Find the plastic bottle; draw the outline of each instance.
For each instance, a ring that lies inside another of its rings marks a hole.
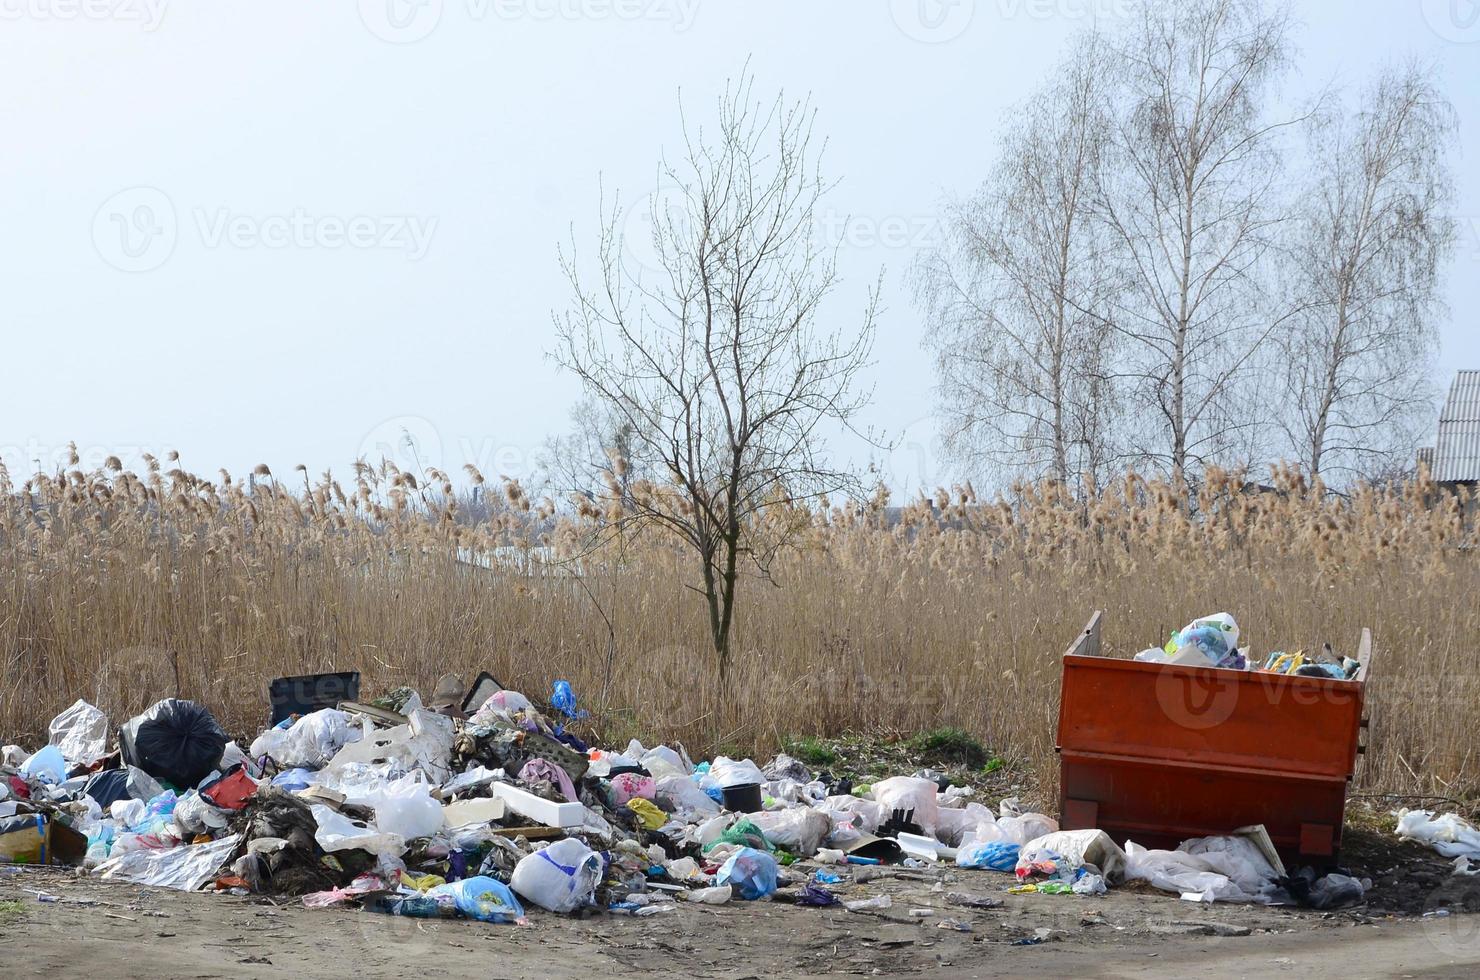
[[[710,905],[721,905],[730,901],[733,893],[730,885],[696,889],[679,893],[679,897],[688,901]]]

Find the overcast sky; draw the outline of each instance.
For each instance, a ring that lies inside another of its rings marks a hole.
[[[526,476],[544,436],[564,429],[577,386],[549,362],[551,311],[568,300],[556,257],[562,240],[590,244],[598,226],[601,185],[638,204],[657,191],[657,157],[677,142],[679,93],[697,116],[749,58],[760,89],[814,98],[837,188],[827,218],[845,241],[843,283],[827,316],[853,318],[882,266],[886,307],[876,342],[875,398],[867,420],[900,443],[884,464],[896,487],[933,486],[954,476],[933,450],[932,372],[905,277],[944,196],[969,192],[983,176],[1006,110],[1042,79],[1068,36],[1095,15],[1112,22],[1136,0],[359,0],[240,0],[188,5],[177,0],[0,0],[1,256],[7,345],[0,385],[0,456],[21,474],[76,439],[87,463],[178,448],[187,469],[240,475],[260,461],[284,475],[296,464],[343,470],[359,455],[395,451],[402,429],[416,434],[426,463]],[[1438,61],[1462,122],[1457,174],[1462,238],[1450,273],[1441,372],[1480,365],[1480,170],[1480,5],[1470,0],[1306,0],[1296,5],[1301,66],[1292,99],[1331,80],[1357,85],[1377,63],[1414,54]]]

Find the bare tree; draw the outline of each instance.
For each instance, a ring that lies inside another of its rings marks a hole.
[[[633,461],[635,436],[630,422],[610,405],[589,395],[584,395],[570,408],[571,430],[565,435],[548,437],[537,459],[544,486],[549,492],[564,496],[575,495],[593,501],[604,492],[614,492],[624,500],[629,499],[632,484],[639,479],[650,479],[654,474],[638,468]]]
[[[1430,414],[1434,397],[1428,371],[1437,350],[1440,268],[1456,234],[1449,209],[1454,192],[1445,157],[1455,131],[1455,115],[1430,70],[1412,63],[1382,71],[1362,93],[1354,116],[1339,104],[1312,119],[1309,136],[1311,171],[1297,203],[1299,217],[1288,262],[1292,286],[1308,303],[1280,339],[1285,381],[1280,390],[1289,410],[1282,421],[1289,448],[1310,475],[1368,476],[1388,470],[1395,458],[1412,456],[1418,423]]]
[[[1268,12],[1259,0],[1187,0],[1173,4],[1148,6],[1122,39],[1119,84],[1126,100],[1117,113],[1113,155],[1100,196],[1104,217],[1120,243],[1132,285],[1116,314],[1116,325],[1128,342],[1125,375],[1149,425],[1137,437],[1140,454],[1183,482],[1191,466],[1216,455],[1227,457],[1249,444],[1269,398],[1245,377],[1289,311],[1269,308],[1263,278],[1273,241],[1272,186],[1280,174],[1276,131],[1286,123],[1267,121],[1265,101],[1287,64],[1287,16]]]
[[[813,142],[815,112],[807,102],[754,102],[749,77],[726,87],[711,140],[685,123],[683,159],[661,167],[664,181],[679,189],[677,204],[653,207],[651,244],[662,273],[648,278],[624,261],[619,212],[605,221],[598,247],[599,273],[593,289],[585,287],[572,257],[561,256],[575,295],[572,309],[556,318],[558,362],[581,378],[585,390],[631,427],[633,461],[662,475],[633,486],[626,515],[615,524],[662,528],[693,552],[722,683],[728,681],[735,609],[743,562],[765,573],[770,559],[787,541],[791,505],[859,488],[853,475],[824,459],[823,428],[849,425],[869,396],[854,389],[870,354],[877,306],[875,289],[848,328],[819,326],[821,305],[838,284],[834,246],[820,245],[813,237],[820,199],[830,186],[819,170],[820,147]]]
[[[945,246],[924,258],[917,272],[917,294],[930,319],[926,343],[936,358],[947,445],[966,465],[1000,467],[1016,474],[1065,482],[1086,473],[1102,477],[1111,460],[1110,424],[1116,401],[1107,382],[1114,337],[1106,314],[1116,286],[1105,259],[1107,238],[1091,206],[1110,128],[1104,85],[1107,68],[1103,43],[1095,34],[1081,38],[1049,84],[1014,111],[996,165],[977,195],[947,208]]]

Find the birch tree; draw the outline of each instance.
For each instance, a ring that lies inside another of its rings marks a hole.
[[[944,218],[945,244],[922,261],[916,278],[917,294],[929,320],[926,344],[935,357],[946,447],[967,467],[1066,482],[1083,475],[1103,476],[1112,458],[1110,431],[1115,402],[1108,380],[1114,338],[1107,317],[1116,286],[1105,258],[1106,238],[1091,205],[1110,127],[1103,89],[1106,71],[1103,43],[1093,34],[1080,39],[1048,84],[1012,113],[996,164],[975,196],[950,205]]]
[[[1437,349],[1440,270],[1456,235],[1452,218],[1453,182],[1445,159],[1455,132],[1455,115],[1429,68],[1411,63],[1382,71],[1361,93],[1354,113],[1339,103],[1312,120],[1309,136],[1311,170],[1297,202],[1299,215],[1288,263],[1294,288],[1308,302],[1281,338],[1283,373],[1282,396],[1290,409],[1282,421],[1290,450],[1310,476],[1371,476],[1416,450],[1418,424],[1429,421],[1434,393],[1428,377]]]
[[[1133,443],[1142,459],[1164,467],[1179,484],[1200,462],[1250,446],[1270,392],[1260,389],[1251,371],[1271,335],[1282,326],[1290,311],[1270,308],[1263,279],[1274,238],[1273,186],[1281,174],[1277,132],[1287,123],[1267,119],[1266,103],[1287,65],[1287,16],[1254,0],[1189,0],[1148,7],[1120,40],[1118,81],[1123,94],[1100,198],[1102,213],[1119,244],[1131,286],[1116,309],[1115,324],[1127,343],[1124,376],[1143,424]]]

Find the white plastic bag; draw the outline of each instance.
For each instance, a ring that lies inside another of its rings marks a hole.
[[[902,776],[889,778],[872,785],[872,798],[883,807],[886,821],[893,810],[913,811],[912,821],[920,827],[926,835],[935,836],[938,821],[937,784],[929,779]]]
[[[958,846],[969,836],[982,841],[1002,839],[1001,832],[996,829],[996,817],[989,808],[979,803],[970,803],[962,808],[940,808],[938,812],[936,838],[948,846]],[[978,831],[984,827],[991,829]]]
[[[347,744],[359,741],[363,733],[348,713],[331,708],[325,708],[303,716],[287,729],[269,729],[257,737],[249,747],[253,759],[270,756],[283,767],[301,767],[316,769],[323,767]]]
[[[1284,867],[1273,864],[1250,834],[1246,832],[1187,840],[1178,846],[1178,851],[1198,856],[1208,864],[1211,870],[1229,877],[1246,894],[1261,895],[1270,889],[1274,880],[1284,874]],[[1257,832],[1274,852],[1263,826],[1244,829]],[[1277,853],[1273,858],[1278,861]]]
[[[1411,839],[1430,844],[1441,856],[1448,858],[1466,857],[1472,860],[1480,860],[1480,831],[1462,817],[1452,813],[1435,816],[1432,810],[1399,810],[1396,832],[1401,839]]]
[[[689,776],[679,775],[668,775],[658,779],[656,785],[656,802],[667,812],[675,814],[683,813],[696,818],[701,818],[719,813],[720,805],[706,794]]]
[[[343,850],[360,849],[386,858],[397,859],[405,850],[405,840],[393,834],[383,833],[364,824],[353,820],[323,804],[313,804],[310,809],[317,823],[315,840],[324,851],[331,852]]]
[[[49,742],[58,748],[68,764],[72,766],[88,766],[107,755],[108,723],[105,713],[84,700],[80,699],[53,718],[49,726]]]
[[[1057,831],[1059,827],[1055,820],[1043,814],[1031,812],[1009,815],[1006,811],[996,825],[1004,839],[1024,846],[1034,839]]]
[[[374,824],[378,831],[408,840],[432,836],[442,829],[444,822],[442,806],[430,796],[430,787],[414,774],[408,774],[354,798],[352,802],[372,806],[375,812]]]
[[[640,758],[640,764],[656,779],[661,779],[667,776],[675,775],[687,777],[692,770],[679,753],[667,746],[659,746],[645,752]]]
[[[512,873],[510,884],[514,891],[532,903],[551,912],[567,913],[592,903],[603,870],[602,857],[576,838],[565,838],[521,859]]]
[[[880,803],[849,795],[827,797],[818,808],[833,815],[836,826],[850,825],[865,833],[873,834],[889,814]]]
[[[229,814],[213,805],[196,791],[192,790],[177,800],[173,813],[173,821],[179,832],[178,836],[184,840],[192,839],[197,835],[213,830],[225,829],[229,822]]]
[[[801,857],[811,857],[824,840],[833,832],[833,821],[827,814],[802,805],[783,810],[751,813],[748,817],[762,832],[768,841]]]
[[[1016,868],[1022,869],[1052,852],[1076,868],[1089,864],[1095,866],[1107,882],[1114,884],[1122,880],[1125,872],[1126,854],[1104,831],[1095,829],[1058,831],[1035,838],[1024,845]]]
[[[721,788],[729,788],[746,785],[762,785],[767,781],[759,767],[751,759],[735,760],[722,756],[715,759],[711,765],[710,774]]]
[[[1144,880],[1161,890],[1174,892],[1189,901],[1269,902],[1268,898],[1261,893],[1247,891],[1222,870],[1233,870],[1218,854],[1196,855],[1181,851],[1149,850],[1128,841],[1125,847],[1125,880]]]

